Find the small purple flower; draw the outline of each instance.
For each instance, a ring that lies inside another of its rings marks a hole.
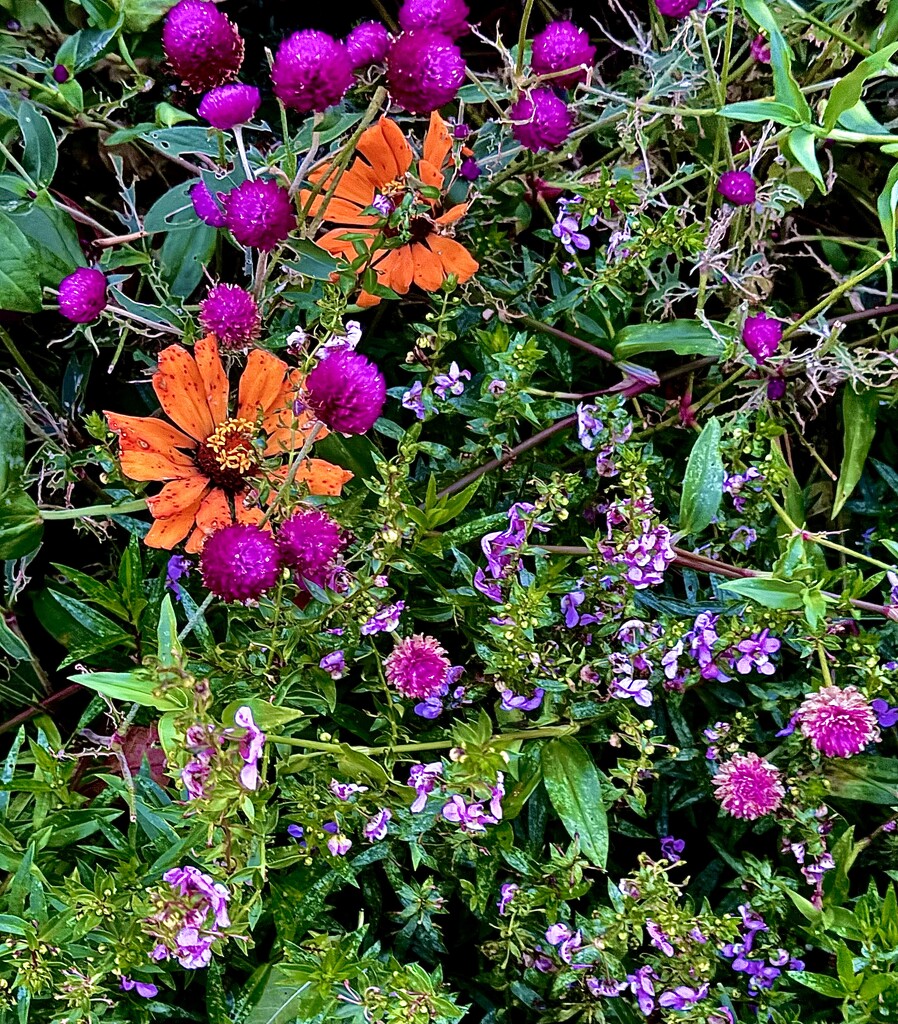
[[[736,528],[731,534],[729,538],[729,543],[738,550],[745,552],[757,541],[757,532],[752,528],[744,525]]]
[[[457,363],[453,361],[450,366],[448,373],[437,375],[434,382],[434,391],[438,397],[445,400],[448,394],[457,397],[463,394],[465,387],[464,380],[471,380],[471,371],[460,369]]]
[[[363,829],[364,836],[370,842],[375,842],[383,840],[386,836],[388,831],[388,824],[392,819],[392,811],[386,808],[379,811],[369,819]]]
[[[499,379],[494,379],[489,384],[487,388],[488,392],[495,397],[505,394],[507,387],[506,381]]]
[[[418,420],[425,420],[426,413],[423,395],[423,384],[419,379],[413,383],[411,388],[403,394],[401,401],[402,407],[413,412]]]
[[[644,966],[633,974],[627,975],[627,980],[634,995],[636,995],[639,1009],[647,1017],[653,1012],[655,1004],[655,991],[653,983],[657,976],[651,966]]]
[[[254,790],[258,788],[260,779],[258,768],[258,761],[261,757],[265,741],[265,735],[255,724],[251,708],[247,706],[242,706],[235,713],[234,717],[235,725],[246,730],[244,735],[240,740],[240,753],[245,763],[240,773],[241,784],[247,789]]]
[[[646,920],[646,930],[649,936],[651,945],[669,957],[674,956],[674,948],[666,932],[664,932],[658,924],[650,919]]]
[[[355,69],[382,62],[385,58],[389,48],[391,38],[385,26],[379,22],[369,21],[360,24],[351,30],[345,38],[344,45],[352,67]]]
[[[432,792],[443,773],[443,766],[441,762],[434,762],[429,764],[415,764],[410,770],[408,785],[415,790],[416,797],[410,808],[412,814],[423,812],[426,805],[428,795]]]
[[[561,210],[552,228],[552,234],[559,239],[564,249],[571,255],[575,255],[577,251],[587,251],[590,247],[590,242],[588,237],[580,231],[580,223],[577,218],[566,213]]]
[[[758,33],[752,40],[750,47],[750,52],[751,56],[756,62],[770,64],[771,62],[771,51],[770,46],[766,38],[762,35]]]
[[[58,84],[63,84],[68,81],[71,76],[69,69],[62,64],[58,64],[53,67],[52,74],[53,80]]]
[[[378,193],[374,198],[370,204],[382,218],[389,218],[395,208],[393,201],[388,196]]]
[[[405,602],[401,600],[392,604],[383,606],[361,626],[360,633],[365,636],[372,635],[382,632],[394,632],[398,627],[401,614],[405,608]]]
[[[322,657],[319,662],[319,667],[325,671],[335,680],[340,680],[344,675],[346,670],[345,653],[341,648]]]
[[[293,838],[298,840],[301,847],[305,847],[307,844],[304,837],[305,831],[301,825],[295,824],[290,824],[287,828],[287,833]]]
[[[484,811],[482,802],[467,802],[461,795],[453,795],[443,807],[441,812],[444,819],[460,826],[462,831],[473,834],[485,833],[487,825],[498,823],[498,818]]]
[[[177,600],[182,601],[183,589],[180,583],[181,579],[189,575],[192,565],[192,561],[187,557],[180,555],[173,555],[168,559],[165,585],[167,589],[171,590]]]
[[[101,271],[94,268],[80,267],[60,281],[58,297],[59,309],[62,316],[74,323],[83,324],[93,322],[107,306],[107,278]]]
[[[529,698],[523,695],[517,695],[510,689],[503,690],[501,695],[502,699],[501,706],[503,710],[511,711],[509,710],[530,711],[535,710],[541,706],[545,693],[544,688],[536,687]]]
[[[682,985],[663,993],[659,999],[659,1006],[679,1010],[684,1010],[706,998],[709,991],[709,984],[704,984],[698,988]]]
[[[603,422],[597,416],[597,406],[579,403],[577,407],[578,427],[578,436],[581,444],[587,451],[592,451],[596,446],[599,436],[603,434],[605,429]]]
[[[158,987],[154,984],[132,979],[126,976],[121,976],[120,986],[123,991],[130,991],[135,990],[140,997],[147,998],[154,998],[158,993]]]
[[[875,713],[879,727],[888,728],[894,726],[898,721],[898,707],[890,707],[889,702],[881,698],[877,698],[871,701],[871,707]]]
[[[779,639],[769,636],[769,630],[765,628],[759,633],[755,634],[751,637],[738,643],[735,649],[740,653],[734,657],[735,670],[741,674],[748,674],[753,670],[765,675],[773,675],[777,667],[770,659],[770,655],[779,651],[781,646]]]
[[[500,888],[500,898],[497,902],[499,916],[506,916],[508,908],[514,898],[515,894],[519,891],[520,887],[513,883],[503,883]]]
[[[481,169],[476,160],[472,157],[466,157],[462,162],[459,168],[459,176],[463,179],[472,182],[477,180],[481,175]]]
[[[662,856],[675,863],[682,860],[682,854],[685,848],[685,841],[676,838],[672,836],[661,837],[660,843]]]
[[[573,629],[579,625],[583,626],[595,623],[599,621],[598,617],[591,613],[580,613],[579,609],[586,600],[586,595],[582,590],[576,589],[562,596],[560,603],[561,610],[565,617],[565,624],[568,629]]]
[[[342,835],[336,835],[327,841],[328,848],[333,856],[345,856],[349,851],[353,844],[348,838]]]
[[[261,105],[261,95],[256,87],[239,83],[230,83],[214,88],[205,94],[198,107],[198,114],[216,128],[223,131],[228,131],[252,120]]]
[[[586,986],[591,995],[597,998],[599,997],[612,998],[617,997],[628,987],[626,982],[619,982],[612,979],[599,979],[591,976],[586,979]]]
[[[756,197],[756,184],[751,174],[744,171],[729,171],[720,176],[718,183],[717,190],[728,202],[738,206],[744,206],[754,204]]]
[[[742,339],[748,351],[760,365],[775,354],[781,342],[784,328],[781,322],[762,313],[747,317],[744,323],[742,331]]]
[[[347,801],[354,795],[367,792],[369,787],[360,785],[353,783],[342,783],[335,779],[332,779],[329,785],[330,791],[341,801]]]

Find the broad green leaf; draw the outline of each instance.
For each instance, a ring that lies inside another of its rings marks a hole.
[[[62,278],[73,272],[79,266],[86,265],[74,223],[70,215],[55,204],[47,192],[40,192],[34,200],[21,204],[9,213],[10,219],[26,238],[30,252],[28,258],[36,267],[39,283],[44,286],[56,288]]]
[[[843,456],[833,505],[832,518],[837,516],[859,481],[874,437],[879,404],[879,394],[874,390],[855,391],[850,382],[844,387],[842,403],[843,423]]]
[[[283,261],[283,266],[287,267],[308,278],[325,281],[330,279],[330,275],[338,270],[338,261],[329,253],[313,242],[307,239],[296,239],[290,241],[289,248],[297,253],[299,259]]]
[[[55,62],[67,68],[72,74],[76,75],[90,67],[111,47],[116,35],[114,29],[98,29],[88,28],[74,33],[66,38],[57,52]]]
[[[188,299],[202,279],[204,269],[211,257],[218,237],[217,229],[198,221],[190,230],[175,230],[167,234],[160,253],[161,271],[163,279],[169,284],[172,294],[181,299]]]
[[[189,190],[197,183],[195,179],[190,179],[175,186],[163,195],[151,206],[146,215],[143,226],[145,231],[150,234],[171,231],[177,229],[194,229],[200,224],[189,195]]]
[[[157,655],[162,666],[171,666],[177,663],[182,653],[182,648],[178,638],[178,629],[176,616],[170,594],[166,594],[161,604],[157,628]]]
[[[82,659],[124,644],[129,650],[133,642],[131,637],[117,624],[82,601],[70,595],[47,587],[34,601],[35,609],[43,626],[61,645],[69,650],[69,661]]]
[[[889,806],[898,804],[898,759],[866,755],[858,755],[851,758],[833,758],[827,764],[827,779],[832,796],[843,799],[854,800]]]
[[[833,88],[823,113],[822,124],[827,131],[834,127],[842,113],[851,109],[861,100],[864,85],[869,78],[880,73],[886,69],[892,56],[898,49],[898,42],[888,45],[862,60],[855,68],[841,79]]]
[[[122,11],[124,18],[123,29],[128,32],[142,33],[162,18],[178,0],[114,0],[114,4]]]
[[[70,680],[112,699],[132,702],[143,706],[155,708],[162,711],[184,710],[188,704],[188,697],[184,691],[171,689],[161,693],[155,680],[147,673],[140,670],[122,673],[106,672],[81,673],[70,676]]]
[[[573,737],[561,737],[552,740],[543,748],[541,760],[544,785],[553,807],[572,838],[578,838],[582,852],[597,867],[604,868],[607,860],[609,839],[607,817],[603,799],[601,776],[588,751]]]
[[[24,431],[24,421],[18,404],[6,387],[0,383],[0,495],[20,480],[24,467],[25,436]]]
[[[30,659],[30,652],[26,644],[10,627],[2,616],[0,616],[0,648],[10,657],[17,661],[26,661]]]
[[[898,0],[888,0],[885,18],[874,34],[875,48],[886,46],[898,38]]]
[[[898,162],[891,168],[884,187],[877,200],[877,211],[885,239],[889,247],[890,252],[894,255],[896,247],[896,209],[898,209]]]
[[[719,115],[733,120],[749,122],[762,122],[771,121],[789,127],[799,126],[802,122],[801,118],[793,108],[785,104],[771,100],[762,100],[758,101],[747,101],[726,105],[718,111]]]
[[[811,123],[811,110],[791,71],[792,52],[772,12],[764,0],[741,0],[742,10],[767,35],[771,53],[771,65],[773,73],[775,98],[779,102],[796,111],[802,123]]]
[[[797,127],[790,132],[785,143],[797,163],[810,174],[822,192],[826,192],[826,185],[816,155],[817,136],[807,128]]]
[[[875,119],[863,101],[859,101],[852,107],[840,114],[837,122],[838,126],[847,130],[863,134],[891,136],[890,130]]]
[[[301,1015],[303,997],[311,983],[307,982],[299,986],[290,984],[283,980],[275,966],[267,977],[264,987],[258,995],[258,999],[243,1019],[243,1024],[293,1024]]]
[[[850,994],[838,980],[826,975],[803,971],[790,971],[786,972],[790,978],[822,995],[839,999],[843,999]]]
[[[720,452],[721,429],[719,421],[712,417],[707,423],[693,446],[685,470],[680,506],[680,529],[686,534],[696,534],[702,532],[713,520],[721,504],[723,493],[724,468]]]
[[[625,327],[615,335],[613,349],[616,360],[628,359],[641,353],[672,352],[679,355],[720,356],[724,349],[724,341],[735,339],[735,330],[731,326],[720,323],[712,323],[714,334],[703,322],[696,320],[683,319],[668,322],[640,324]]]
[[[27,101],[22,101],[18,110],[18,122],[24,143],[22,162],[24,169],[32,180],[42,187],[47,187],[52,181],[57,165],[57,142],[53,131],[48,120],[34,105]]]
[[[800,582],[777,579],[769,576],[759,576],[729,581],[719,585],[719,589],[753,601],[765,607],[783,610],[796,610],[803,607],[803,593],[806,588]]]
[[[31,553],[39,546],[43,532],[43,521],[37,506],[31,497],[24,490],[14,487],[0,495],[0,559],[8,560],[18,558]]]
[[[222,721],[224,725],[231,726],[235,725],[234,716],[239,708],[247,706],[251,709],[256,725],[264,731],[276,731],[282,726],[299,718],[303,717],[303,711],[272,704],[259,697],[253,697],[244,699],[237,699],[228,704],[222,713]]]
[[[34,253],[22,231],[7,214],[0,212],[0,310],[31,313],[40,311],[42,297],[39,276],[39,269]]]

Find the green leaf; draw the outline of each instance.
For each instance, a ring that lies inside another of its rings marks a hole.
[[[30,178],[42,187],[47,187],[52,181],[57,165],[57,144],[55,136],[48,120],[34,105],[27,101],[22,101],[19,106],[17,118],[24,143],[22,163]]]
[[[794,980],[820,994],[826,996],[839,999],[843,999],[850,994],[839,981],[829,976],[805,971],[786,971],[787,975]]]
[[[760,100],[735,103],[726,105],[718,111],[719,115],[734,120],[750,122],[764,122],[769,120],[788,127],[799,126],[803,122],[797,112],[791,107],[785,104],[770,100]]]
[[[828,130],[834,128],[841,114],[853,108],[861,99],[864,85],[869,78],[884,71],[889,64],[892,56],[898,49],[898,42],[888,45],[862,60],[855,68],[841,79],[833,88],[823,113],[822,124]]]
[[[252,697],[244,699],[237,699],[228,704],[222,713],[222,723],[227,726],[235,726],[234,716],[238,709],[245,706],[250,707],[256,725],[264,731],[274,731],[279,729],[284,725],[303,717],[303,712],[295,709],[272,704],[259,697]]]
[[[24,234],[7,214],[0,212],[0,309],[29,313],[38,312],[41,308],[41,290],[38,267],[33,252]]]
[[[632,325],[623,329],[615,335],[613,349],[616,360],[627,359],[642,353],[671,352],[680,355],[719,356],[723,353],[725,341],[735,339],[735,329],[722,323],[710,322],[713,332],[702,321],[683,319],[661,323],[652,323]]]
[[[855,391],[850,382],[844,388],[842,402],[843,426],[843,454],[831,518],[836,518],[859,481],[874,437],[879,404],[879,394],[874,390]]]
[[[39,283],[44,286],[56,288],[62,278],[73,272],[76,267],[86,265],[74,223],[69,214],[55,205],[47,192],[40,192],[34,200],[26,203],[8,213],[12,221],[22,232],[28,242],[29,254],[23,254],[36,269]]]
[[[898,804],[898,759],[864,755],[858,755],[849,759],[833,758],[827,764],[827,778],[832,796],[850,800],[854,800],[889,806]]]
[[[188,704],[188,697],[184,691],[169,689],[163,693],[159,692],[158,685],[151,675],[141,670],[119,673],[111,672],[97,672],[76,674],[68,677],[72,681],[112,699],[126,701],[164,711],[184,710]]]
[[[296,239],[290,241],[289,248],[297,253],[300,259],[289,261],[283,261],[283,266],[290,268],[306,277],[317,280],[327,281],[338,268],[338,260],[325,250],[308,239]]]
[[[889,0],[887,5],[885,18],[874,34],[874,38],[876,43],[876,47],[886,46],[893,41],[898,38],[898,0]]]
[[[6,387],[0,383],[0,495],[20,481],[24,468],[25,437],[23,417],[18,404]]]
[[[161,269],[163,279],[168,284],[173,295],[182,299],[188,299],[202,279],[204,268],[211,258],[218,236],[217,229],[198,221],[195,226],[188,230],[175,230],[167,234],[160,253]]]
[[[169,667],[177,663],[182,653],[182,648],[178,638],[178,629],[176,616],[170,594],[166,594],[161,604],[157,628],[157,655],[161,666]]]
[[[785,144],[798,164],[809,173],[821,191],[826,193],[826,187],[816,155],[817,136],[807,128],[799,127],[793,129],[785,140]]]
[[[771,65],[773,73],[775,98],[778,102],[795,110],[801,122],[809,124],[811,120],[811,110],[791,70],[792,52],[782,33],[776,20],[767,4],[762,0],[741,0],[743,12],[767,35],[771,53]]]
[[[31,553],[39,546],[43,532],[43,521],[37,506],[31,497],[23,490],[14,487],[0,495],[0,559],[8,560],[18,558]]]
[[[42,624],[57,641],[69,650],[69,661],[87,657],[123,644],[130,648],[133,640],[120,626],[85,603],[70,595],[47,587],[35,600],[35,609]]]
[[[850,131],[865,134],[891,136],[890,130],[875,119],[863,101],[859,101],[854,106],[840,114],[838,120],[838,126]]]
[[[56,54],[55,63],[65,66],[72,74],[76,75],[90,67],[111,47],[117,32],[112,29],[97,29],[89,28],[76,32],[65,39]]]
[[[804,603],[803,594],[806,588],[801,582],[781,580],[766,575],[729,581],[719,585],[719,589],[753,601],[765,607],[783,610],[796,610],[802,608]]]
[[[188,192],[196,183],[196,179],[190,179],[175,186],[159,198],[149,209],[144,220],[144,230],[150,234],[171,231],[177,229],[192,229],[197,227],[199,222]]]
[[[687,534],[696,534],[701,532],[713,521],[722,501],[725,472],[720,452],[721,429],[719,421],[712,417],[706,424],[693,447],[686,465],[680,505],[680,529]]]
[[[855,975],[854,966],[854,959],[847,945],[843,941],[839,943],[837,954],[837,971],[839,979],[845,989],[852,992],[857,990],[861,982],[861,978]]]
[[[303,998],[311,983],[307,982],[299,986],[283,981],[275,967],[266,980],[265,986],[258,995],[258,999],[243,1019],[243,1024],[293,1024],[301,1015],[301,1005]]]
[[[898,209],[898,162],[891,169],[887,178],[885,186],[877,199],[877,211],[885,239],[889,247],[890,252],[894,255],[896,247],[896,209]]]
[[[582,852],[597,867],[604,868],[607,860],[609,839],[607,817],[603,800],[601,776],[587,750],[573,737],[561,737],[552,740],[543,748],[541,757],[543,781],[553,807],[572,838],[578,838]]]
[[[120,8],[124,16],[124,30],[130,33],[142,33],[162,18],[178,0],[119,0]]]

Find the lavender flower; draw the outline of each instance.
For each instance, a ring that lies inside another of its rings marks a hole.
[[[362,624],[360,631],[363,636],[373,635],[382,632],[394,632],[398,627],[401,614],[405,607],[405,602],[401,600],[393,604],[383,606],[372,616]]]
[[[870,705],[876,716],[878,725],[883,728],[888,728],[894,726],[898,721],[898,707],[891,707],[888,701],[878,698],[871,701]]]
[[[438,397],[445,400],[448,393],[455,397],[462,395],[465,388],[464,380],[471,380],[471,374],[470,370],[460,370],[458,364],[453,360],[448,373],[437,375],[434,382],[434,391]]]
[[[122,976],[120,980],[120,988],[124,991],[130,991],[135,990],[140,997],[147,998],[154,998],[158,993],[158,987],[154,984],[132,979],[126,976]]]
[[[354,795],[367,792],[369,787],[353,783],[342,783],[333,778],[329,785],[330,791],[341,801],[348,801]]]
[[[259,782],[258,762],[261,757],[265,741],[265,734],[255,725],[252,710],[249,706],[242,706],[235,713],[234,717],[235,725],[246,730],[240,741],[240,754],[244,762],[244,766],[240,773],[240,783],[249,790],[254,790],[258,788]]]
[[[503,883],[500,888],[500,898],[497,902],[499,916],[506,916],[509,906],[520,888],[517,884],[511,883]]]
[[[392,812],[385,807],[369,818],[363,829],[364,837],[370,842],[375,842],[383,840],[386,836],[388,831],[388,824],[392,819]]]
[[[682,854],[685,848],[685,841],[677,839],[671,835],[661,838],[660,843],[662,856],[675,863],[682,860]]]
[[[653,981],[658,978],[651,966],[644,966],[634,973],[626,976],[632,993],[637,997],[637,1002],[640,1010],[645,1016],[649,1016],[653,1011],[655,1006],[655,991]]]
[[[646,931],[649,936],[651,944],[661,952],[670,957],[674,956],[674,948],[666,932],[663,931],[657,923],[650,919],[646,920]]]
[[[193,562],[188,558],[181,555],[172,555],[169,559],[167,565],[165,586],[175,595],[176,600],[181,601],[183,596],[183,589],[180,583],[181,579],[189,575]]]
[[[732,655],[736,671],[742,674],[748,674],[753,670],[765,675],[772,675],[775,671],[776,666],[770,661],[770,655],[780,651],[781,643],[777,638],[769,636],[769,630],[765,628],[760,632],[745,640],[739,642],[736,646],[737,654]]]
[[[678,1010],[683,1010],[707,998],[710,986],[706,983],[697,988],[682,985],[662,993],[658,1001],[660,1006]]]
[[[408,785],[414,789],[416,796],[410,808],[411,814],[419,813],[424,810],[428,796],[433,790],[443,775],[443,765],[440,761],[427,764],[415,764],[410,770]]]
[[[333,856],[345,856],[353,845],[351,840],[342,835],[335,835],[327,841],[327,847]]]
[[[501,706],[503,710],[507,710],[530,711],[535,710],[541,706],[546,691],[540,687],[536,687],[529,698],[523,695],[517,695],[510,689],[503,690],[501,694],[502,698]]]
[[[424,389],[423,384],[419,379],[413,383],[411,388],[403,394],[401,401],[402,407],[413,412],[418,420],[425,420],[426,413],[423,395]]]
[[[341,679],[346,671],[345,655],[343,650],[337,650],[322,657],[319,662],[319,667],[329,674],[333,680],[337,680]]]
[[[458,824],[465,833],[477,834],[485,832],[487,825],[498,823],[498,818],[484,811],[482,802],[469,802],[459,795],[453,795],[443,807],[441,813],[445,820]]]

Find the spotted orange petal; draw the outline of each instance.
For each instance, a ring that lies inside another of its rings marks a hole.
[[[353,202],[334,196],[326,204],[328,222],[349,226],[364,226],[376,224],[378,220],[377,216],[367,215],[362,215],[360,211],[364,208]],[[312,202],[308,210],[309,217],[316,215],[324,203],[325,196],[317,196]]]
[[[166,550],[170,550],[183,540],[190,531],[194,521],[196,506],[185,510],[179,514],[168,518],[155,520],[144,539],[144,543],[149,547]]]
[[[156,452],[122,451],[120,458],[120,465],[123,473],[133,481],[163,481],[187,478],[198,473],[195,462],[192,457],[173,448],[168,455]]]
[[[270,410],[279,397],[288,368],[287,364],[269,352],[258,349],[254,349],[249,356],[239,384],[238,408],[237,416],[253,421]]]
[[[431,115],[429,128],[424,141],[423,152],[423,159],[440,171],[446,164],[448,155],[451,151],[451,140],[447,124],[437,112],[433,111]]]
[[[447,225],[456,222],[464,216],[468,208],[468,203],[462,203],[454,206],[440,216],[435,219],[436,223],[443,225]]]
[[[462,245],[453,239],[434,234],[426,238],[426,243],[440,260],[447,274],[455,274],[460,282],[464,282],[470,279],[479,268],[479,265]]]
[[[407,294],[414,275],[414,262],[410,246],[405,245],[390,251],[374,265],[379,282],[394,290],[399,294]]]
[[[159,353],[158,368],[152,379],[153,387],[162,408],[175,424],[198,441],[203,441],[213,432],[215,426],[206,397],[205,384],[194,359],[186,349],[179,345],[171,345]]]
[[[320,459],[313,458],[304,460],[297,473],[295,479],[308,486],[310,494],[317,495],[339,496],[345,483],[353,478],[353,474],[349,471]]]
[[[409,169],[412,159],[412,151],[398,126],[388,118],[381,118],[380,122],[365,131],[357,143],[357,150],[366,158],[376,175],[378,186],[383,186],[402,175]]]
[[[437,291],[441,286],[445,277],[443,266],[439,258],[423,244],[417,243],[411,246],[414,269],[414,283],[426,291]]]
[[[214,334],[210,334],[196,342],[194,349],[194,355],[200,375],[203,381],[206,399],[213,419],[217,426],[227,420],[229,386],[221,361],[217,340]]]
[[[422,159],[418,164],[418,176],[425,185],[436,188],[442,189],[444,182],[442,171],[428,161]],[[428,200],[433,204],[437,200]]]
[[[152,547],[171,548],[186,537],[193,523],[203,497],[209,485],[209,479],[199,474],[190,478],[172,481],[166,484],[157,496],[147,499],[148,508],[156,521],[145,539],[145,543]]]
[[[132,417],[104,411],[110,429],[118,435],[122,451],[141,451],[149,453],[166,454],[174,448],[196,448],[196,442],[184,433],[165,421],[152,417]]]
[[[196,514],[196,522],[197,528],[207,535],[233,523],[233,517],[226,494],[222,489],[216,487],[211,489],[204,497]]]

